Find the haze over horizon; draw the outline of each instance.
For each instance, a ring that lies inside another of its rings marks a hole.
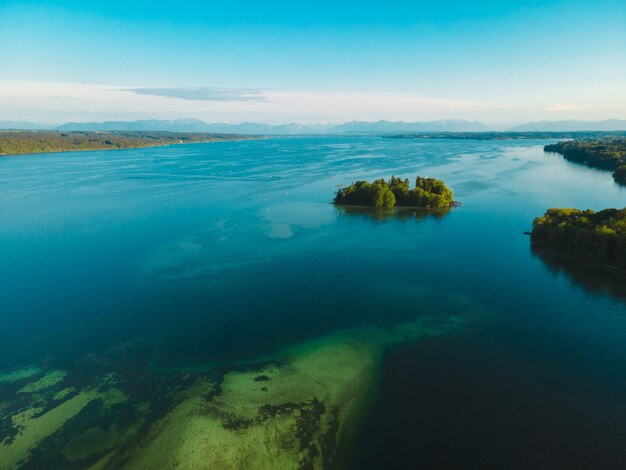
[[[217,5],[187,2],[172,7],[170,3],[103,1],[52,1],[9,2],[0,7],[0,120],[29,121],[59,124],[66,122],[192,118],[210,122],[310,123],[389,120],[410,122],[455,119],[483,121],[496,130],[531,121],[626,119],[626,11],[620,1],[496,1],[430,3],[393,1],[381,8],[373,4],[323,1],[297,7],[282,1],[263,6],[251,1]]]

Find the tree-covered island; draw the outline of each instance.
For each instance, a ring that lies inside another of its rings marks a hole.
[[[551,208],[544,215],[534,220],[531,235],[533,248],[539,250],[545,250],[558,257],[579,262],[599,268],[616,268],[611,270],[626,273],[626,242],[626,209],[607,209],[597,212],[592,210],[564,209]]]
[[[544,151],[560,153],[567,160],[577,163],[584,164],[591,167],[612,171],[614,180],[619,184],[626,185],[626,137],[610,137],[608,138],[577,140],[564,141],[544,146]]]
[[[415,187],[410,189],[409,180],[393,177],[389,181],[378,179],[371,183],[367,181],[357,181],[346,187],[339,188],[333,202],[340,205],[353,205],[390,208],[396,206],[423,208],[448,208],[454,205],[452,192],[440,179],[417,177]]]

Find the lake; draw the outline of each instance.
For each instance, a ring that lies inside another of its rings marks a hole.
[[[548,207],[606,208],[626,206],[626,189],[614,184],[611,174],[566,162],[560,155],[543,153],[544,140],[496,141],[389,139],[374,137],[291,137],[128,150],[49,154],[0,158],[0,468],[310,468],[618,468],[626,461],[626,285],[604,274],[546,260],[533,253],[525,232]],[[339,208],[329,204],[337,187],[359,179],[389,178],[392,174],[414,180],[417,175],[444,179],[462,205],[442,214],[416,210],[374,210]]]

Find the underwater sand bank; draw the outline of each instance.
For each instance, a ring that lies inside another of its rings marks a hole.
[[[56,370],[13,374],[21,378],[12,383],[23,406],[12,413],[10,427],[0,437],[0,468],[18,468],[22,463],[32,467],[37,462],[50,462],[50,468],[135,469],[249,469],[336,468],[349,455],[353,439],[368,402],[376,394],[383,352],[394,345],[418,340],[422,337],[455,333],[467,329],[464,318],[439,316],[422,318],[385,329],[365,326],[341,331],[295,345],[249,363],[213,364],[185,371],[160,370],[158,380],[147,387],[155,393],[152,400],[138,392],[136,378],[118,373],[94,378],[83,389],[77,389],[70,372]],[[154,413],[165,396],[168,400],[161,414]],[[95,363],[107,363],[101,356]]]

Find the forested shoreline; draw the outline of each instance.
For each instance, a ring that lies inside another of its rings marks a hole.
[[[572,209],[551,208],[542,216],[534,220],[531,235],[533,248],[539,250],[547,250],[557,256],[601,268],[613,268],[626,271],[626,209],[607,209],[600,211]]]
[[[432,131],[430,132],[420,132],[396,133],[389,135],[383,135],[384,138],[397,139],[440,139],[463,140],[521,140],[544,139],[598,139],[626,137],[626,131],[506,131],[502,132],[494,131],[456,132],[451,131],[447,132],[440,132]]]
[[[555,152],[560,154],[569,161],[584,164],[591,167],[611,171],[613,171],[613,178],[619,184],[626,185],[626,138],[622,137],[612,137],[608,138],[564,141],[544,146],[544,151],[549,152]]]
[[[37,153],[73,151],[104,150],[140,148],[178,144],[239,140],[257,138],[252,136],[229,134],[185,133],[158,131],[114,131],[110,132],[94,131],[0,131],[0,155],[19,155]]]

